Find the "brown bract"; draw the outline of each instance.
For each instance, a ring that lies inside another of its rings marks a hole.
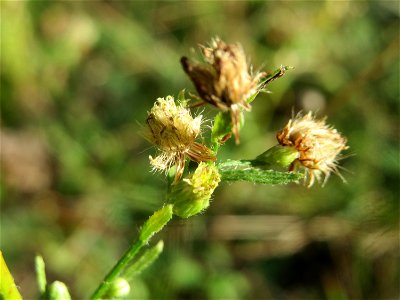
[[[258,83],[260,79],[265,74],[261,73],[252,76],[249,72],[249,68],[244,51],[240,44],[228,44],[217,38],[212,40],[210,47],[201,47],[205,63],[193,63],[186,57],[181,57],[181,63],[184,70],[193,82],[202,101],[209,103],[224,111],[230,111],[232,122],[232,129],[237,145],[240,141],[239,136],[240,118],[241,108],[249,111],[251,107],[247,100],[251,95],[257,92],[260,87]]]
[[[340,152],[349,148],[346,145],[347,140],[335,129],[325,124],[326,118],[316,120],[311,112],[305,115],[298,114],[295,118],[291,119],[285,127],[275,135],[280,145],[294,147],[299,153],[299,158],[294,161],[290,166],[290,170],[294,170],[300,166],[304,166],[308,180],[308,187],[312,186],[315,182],[315,178],[320,182],[322,174],[325,177],[323,183],[324,185],[332,171],[340,175],[337,168],[337,164]]]
[[[176,105],[173,96],[168,96],[165,98],[158,98],[153,107],[149,113],[146,121],[148,129],[146,135],[147,139],[158,147],[160,151],[159,155],[154,158],[150,156],[150,162],[154,170],[158,170],[167,172],[173,165],[176,165],[176,173],[174,183],[177,183],[182,176],[184,169],[186,156],[196,162],[216,160],[212,151],[202,144],[195,141],[201,131],[201,127],[202,116],[200,115],[195,118],[191,116],[190,111],[181,104]]]

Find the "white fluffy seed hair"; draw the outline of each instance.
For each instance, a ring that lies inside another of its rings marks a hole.
[[[210,149],[203,145],[196,142],[196,138],[200,135],[201,131],[202,116],[200,115],[194,118],[184,104],[180,103],[176,104],[172,95],[165,98],[158,98],[148,115],[146,122],[148,129],[146,136],[148,140],[154,144],[159,149],[159,154],[154,158],[150,156],[150,163],[154,171],[158,171],[167,172],[175,164],[177,168],[174,184],[181,178],[184,170],[186,157],[197,162],[215,160],[215,157]]]
[[[348,149],[346,138],[341,135],[335,128],[326,124],[326,117],[318,120],[315,117],[311,111],[305,115],[300,113],[290,120],[284,128],[277,133],[277,139],[280,144],[286,146],[291,146],[299,151],[299,158],[292,164],[292,170],[300,166],[304,167],[306,171],[306,180],[309,187],[313,185],[316,179],[320,182],[324,176],[323,185],[324,185],[332,172],[336,173],[344,180],[338,170],[338,163],[341,151]]]

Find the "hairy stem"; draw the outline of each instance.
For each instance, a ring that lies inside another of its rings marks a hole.
[[[117,263],[106,276],[94,293],[91,298],[92,300],[99,299],[106,293],[112,283],[135,256],[145,243],[143,240],[137,239],[131,246]]]
[[[92,300],[96,300],[101,299],[107,292],[113,282],[130,263],[142,247],[148,243],[152,236],[158,232],[171,220],[172,216],[173,206],[171,205],[167,205],[162,208],[154,213],[144,224],[142,227],[138,238],[125,253],[117,263],[106,276],[99,286],[93,294],[91,298]]]

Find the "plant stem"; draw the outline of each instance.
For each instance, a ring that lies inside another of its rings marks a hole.
[[[110,285],[117,277],[121,272],[129,263],[137,253],[143,246],[145,242],[139,239],[137,239],[117,263],[106,276],[103,281],[99,286],[90,299],[95,300],[100,299],[106,293],[110,286]]]
[[[158,232],[171,220],[173,213],[173,205],[166,205],[157,211],[146,221],[142,227],[138,238],[131,246],[117,263],[106,276],[94,293],[91,298],[93,300],[98,300],[107,293],[111,285],[128,265],[132,260],[141,248],[148,243],[152,236]]]

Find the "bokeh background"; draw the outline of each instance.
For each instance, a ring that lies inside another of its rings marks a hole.
[[[162,239],[166,242],[163,254],[148,270],[133,280],[130,299],[399,299],[399,3],[395,1],[193,1],[183,2],[123,1],[1,1],[1,249],[24,298],[38,298],[34,272],[34,256],[39,252],[45,259],[49,281],[60,280],[68,285],[74,299],[86,299],[134,238],[144,220],[165,202],[166,182],[164,175],[150,173],[148,156],[155,151],[142,137],[140,131],[148,111],[157,97],[177,94],[182,88],[195,93],[194,87],[181,69],[179,61],[181,55],[198,56],[197,45],[207,43],[214,36],[242,44],[255,70],[273,70],[282,64],[296,67],[268,86],[271,93],[258,96],[246,118],[239,147],[230,140],[218,155],[220,160],[253,158],[275,144],[275,132],[285,125],[294,110],[314,110],[347,137],[350,148],[341,162],[347,185],[334,175],[325,187],[315,186],[309,189],[301,185],[275,186],[259,186],[247,183],[220,184],[208,211],[187,220],[175,219],[152,242]],[[208,106],[199,110],[210,118],[217,112]]]

